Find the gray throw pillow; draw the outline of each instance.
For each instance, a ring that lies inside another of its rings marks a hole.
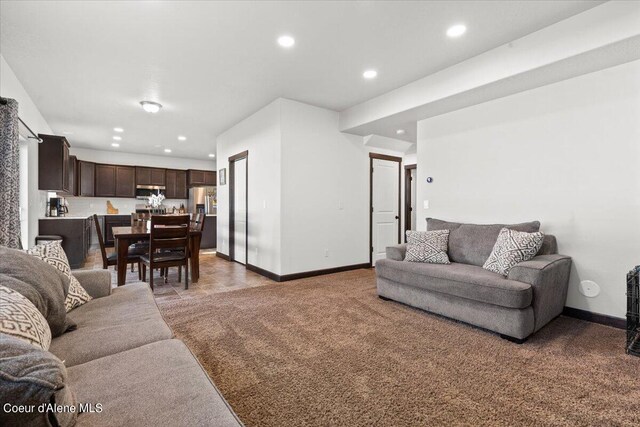
[[[18,405],[26,405],[35,409],[31,412],[19,413],[12,411],[0,410],[0,425],[7,426],[72,426],[76,423],[77,411],[71,412],[54,412],[42,405],[53,404],[71,407],[76,405],[75,396],[66,384],[67,374],[64,364],[50,352],[42,350],[20,339],[0,333],[0,400],[3,404]]]
[[[435,231],[407,231],[407,245],[405,261],[412,262],[416,262],[440,264],[450,264],[447,254],[449,230],[439,230]]]
[[[517,264],[531,259],[536,256],[544,240],[544,234],[540,232],[527,233],[513,230],[504,227],[500,232],[491,254],[483,266],[486,269],[502,275],[507,276],[510,269]]]
[[[65,300],[69,286],[69,278],[56,268],[41,260],[20,250],[15,250],[0,246],[0,273],[18,279],[18,282],[9,283],[4,285],[22,294],[34,304],[47,320],[53,337],[56,337],[73,328],[75,324],[66,318]]]

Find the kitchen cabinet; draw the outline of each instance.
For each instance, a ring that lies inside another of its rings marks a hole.
[[[166,186],[165,197],[168,199],[188,199],[187,178],[187,171],[181,170],[175,170],[168,169],[166,172]]]
[[[114,247],[115,240],[113,234],[113,227],[130,226],[131,224],[131,215],[104,215],[104,228],[103,233],[105,246],[110,247]]]
[[[39,134],[38,136],[42,139],[42,143],[38,144],[38,186],[39,190],[43,190],[61,192],[70,192],[69,181],[69,144],[65,137],[52,135]]]
[[[135,197],[136,187],[135,178],[136,174],[135,167],[131,166],[116,166],[115,173],[116,186],[115,197],[126,197],[133,198]]]
[[[116,197],[116,165],[99,164],[95,164],[95,197]]]
[[[95,194],[95,163],[91,162],[83,161],[79,160],[76,165],[77,169],[77,195],[80,196],[93,197]]]
[[[77,196],[78,194],[77,166],[78,161],[76,156],[70,155],[68,163],[68,170],[69,190],[60,194],[66,196]]]
[[[158,168],[140,167],[135,168],[136,181],[136,185],[143,185],[164,186],[166,185],[165,176],[165,169]]]
[[[67,256],[71,268],[76,269],[82,267],[88,255],[91,244],[91,229],[93,220],[91,217],[85,218],[74,218],[54,217],[39,220],[39,233],[43,235],[58,235],[62,237],[62,246]]]
[[[216,171],[196,170],[190,169],[192,170],[188,170],[188,187],[199,186],[216,186]]]

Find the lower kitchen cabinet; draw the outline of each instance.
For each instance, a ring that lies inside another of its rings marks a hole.
[[[205,218],[201,240],[201,249],[207,249],[216,248],[217,244],[217,216],[213,215],[206,215]]]
[[[57,235],[62,237],[62,246],[67,256],[71,268],[76,269],[82,267],[87,257],[91,244],[91,229],[93,220],[91,217],[85,218],[75,218],[53,217],[55,218],[39,219],[39,235]]]

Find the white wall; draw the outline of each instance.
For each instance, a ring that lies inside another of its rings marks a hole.
[[[247,256],[248,263],[277,274],[281,274],[281,186],[280,123],[280,100],[276,100],[217,137],[217,160],[218,170],[227,169],[227,178],[229,177],[228,158],[248,149],[248,240],[249,250]],[[229,254],[229,184],[218,187],[217,250],[225,254]]]
[[[539,219],[543,231],[557,236],[560,253],[572,256],[574,264],[570,284],[567,306],[623,318],[626,309],[625,273],[639,262],[640,244],[640,61],[629,63],[418,122],[418,228],[424,230],[426,216],[456,221],[480,223],[507,223]],[[581,280],[592,280],[601,286],[601,294],[594,298],[583,297],[577,290]],[[430,200],[430,210],[421,209],[424,199]],[[427,175],[434,178],[432,185],[425,182]]]
[[[24,223],[27,227],[27,240],[22,242],[24,247],[32,246],[38,233],[38,218],[45,213],[46,192],[38,190],[38,143],[34,140],[30,139],[20,144],[27,144],[27,150],[21,150],[21,154],[27,153],[28,160],[21,159],[21,166],[27,165],[26,176],[22,175],[26,172],[21,170],[21,182],[26,182],[28,193],[28,205],[23,207],[23,214],[28,218]],[[51,133],[51,129],[18,79],[4,58],[0,54],[0,96],[15,99],[19,102],[19,117],[36,133]]]
[[[164,168],[187,169],[193,169],[216,170],[216,165],[215,159],[209,160],[202,160],[174,157],[169,154],[162,156],[146,154],[142,154],[128,153],[117,150],[98,150],[74,147],[73,136],[67,138],[71,146],[70,151],[70,155],[76,155],[80,160],[112,164],[129,165],[146,166]]]

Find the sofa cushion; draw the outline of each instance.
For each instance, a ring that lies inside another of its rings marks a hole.
[[[38,411],[38,406],[51,403],[59,405],[75,406],[75,398],[67,382],[67,372],[63,363],[52,354],[17,338],[0,333],[0,398],[4,407],[0,412],[0,425],[7,426],[48,426],[54,425],[63,426],[74,426],[76,419],[76,412],[68,412]],[[13,405],[24,405],[29,407],[32,405],[36,408],[31,412],[18,413],[4,410],[5,403]]]
[[[503,228],[500,232],[497,240],[489,257],[483,266],[484,269],[506,276],[511,268],[517,264],[532,259],[538,252],[543,242],[544,234],[540,232],[528,233]]]
[[[148,285],[144,283],[133,283],[113,290],[112,294],[105,297],[94,299],[68,313],[69,317],[78,324],[77,329],[53,340],[51,344],[50,351],[65,361],[67,366],[71,366],[157,341],[172,338],[172,333],[160,314]]]
[[[500,275],[473,265],[457,263],[452,263],[448,265],[413,263],[384,259],[376,262],[376,274],[380,277],[411,286],[505,307],[514,308],[524,308],[530,306],[532,301],[532,292],[531,285],[507,279]]]
[[[505,227],[514,230],[526,232],[535,232],[539,231],[540,225],[540,221],[535,221],[517,224],[506,225],[502,224],[492,224],[482,225],[457,223],[440,220],[432,218],[427,218],[427,230],[442,230],[446,229],[450,230],[448,256],[452,262],[476,265],[482,267],[487,260],[496,242],[500,230]]]
[[[6,285],[28,298],[45,317],[49,325],[53,337],[57,337],[75,326],[66,318],[65,299],[69,285],[69,278],[54,267],[39,259],[20,250],[15,250],[0,246],[0,274],[5,274],[20,280],[14,285]]]
[[[5,283],[18,280],[4,275],[0,275],[0,332],[23,340],[44,350],[48,350],[51,342],[51,331],[44,317],[31,301],[18,292],[3,285]]]
[[[78,426],[123,426],[128,425],[157,427],[162,425],[183,426],[214,426],[221,427],[242,425],[191,353],[181,341],[172,339],[157,342],[68,368],[69,382],[76,393],[78,402],[85,403],[102,404],[102,413],[83,413],[78,416]]]
[[[28,253],[42,260],[55,267],[66,276],[69,278],[69,285],[68,292],[65,299],[65,309],[68,312],[90,300],[91,298],[75,277],[71,273],[71,269],[65,252],[61,245],[61,241],[47,241],[36,245],[27,250]]]
[[[449,230],[438,230],[434,231],[406,231],[408,244],[407,244],[405,261],[412,262],[434,263],[441,264],[449,264],[450,262],[447,255]]]

